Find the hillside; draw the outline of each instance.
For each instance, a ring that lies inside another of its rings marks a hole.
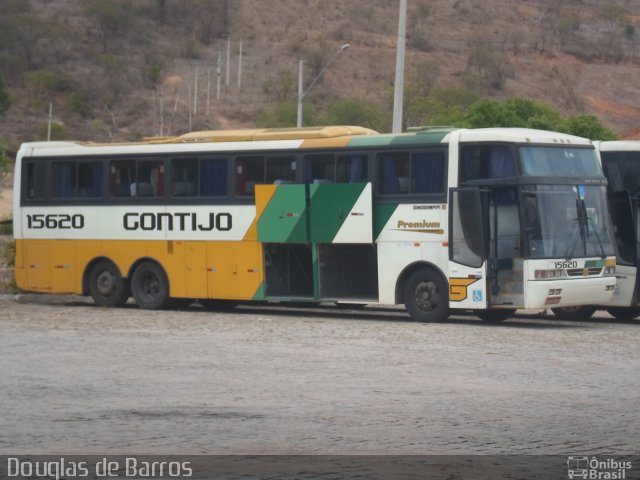
[[[45,137],[49,103],[53,103],[54,137],[104,141],[135,140],[146,136],[174,134],[202,128],[232,128],[254,126],[258,112],[285,100],[296,100],[298,60],[305,60],[305,86],[346,42],[351,46],[338,56],[304,101],[320,113],[332,100],[354,98],[370,100],[387,112],[392,106],[398,3],[379,0],[125,0],[0,0],[0,74],[12,99],[9,111],[0,120],[0,135],[14,148],[21,142]],[[501,98],[515,95],[548,102],[564,114],[591,113],[622,136],[640,136],[640,85],[637,72],[640,61],[640,2],[627,0],[552,0],[409,0],[406,85],[423,95],[451,85],[464,85],[482,96]],[[238,63],[240,39],[242,43],[242,77],[238,87]],[[219,100],[217,96],[216,63],[221,59]],[[228,86],[226,62],[228,39],[231,49]]]

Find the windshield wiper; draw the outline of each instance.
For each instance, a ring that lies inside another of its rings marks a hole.
[[[600,255],[603,260],[606,256],[604,249],[603,244],[599,235],[596,227],[589,219],[586,207],[584,200],[579,200],[581,207],[583,211],[583,215],[586,228],[586,236],[589,237],[589,228],[590,226],[594,235],[600,250]],[[585,249],[585,255],[586,253],[586,247]]]
[[[587,256],[587,240],[589,237],[589,228],[592,231],[600,251],[600,258],[606,258],[603,244],[596,227],[589,219],[585,202],[584,200],[578,197],[576,200],[576,218],[573,219],[572,228],[572,238],[568,246],[565,256],[567,260],[573,257],[579,240],[582,240],[582,250],[584,255]]]

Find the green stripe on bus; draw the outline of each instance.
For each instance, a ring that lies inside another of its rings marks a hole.
[[[343,184],[310,185],[310,190],[311,206],[310,210],[311,224],[311,241],[319,243],[331,243],[344,223],[349,217],[350,212],[366,186],[366,183]]]
[[[304,185],[279,185],[267,205],[258,222],[258,241],[265,243],[307,243],[307,214]]]
[[[373,209],[373,235],[374,243],[378,236],[380,235],[386,224],[400,204],[396,203],[390,203],[388,204],[374,204]]]

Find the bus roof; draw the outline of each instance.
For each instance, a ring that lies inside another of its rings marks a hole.
[[[509,128],[460,129],[453,127],[416,127],[405,133],[397,134],[382,134],[367,128],[355,126],[327,126],[323,127],[226,130],[192,132],[176,137],[155,137],[147,138],[140,142],[124,143],[102,143],[63,141],[24,143],[21,150],[35,156],[52,156],[80,154],[81,149],[90,148],[92,154],[145,153],[165,153],[171,145],[181,146],[175,149],[182,152],[217,151],[243,151],[276,149],[357,148],[394,146],[431,145],[447,142],[452,132],[459,132],[461,142],[503,142],[526,143],[592,145],[588,139],[560,133],[531,129]]]
[[[628,140],[624,141],[603,141],[596,143],[600,151],[640,151],[640,141],[636,140]]]

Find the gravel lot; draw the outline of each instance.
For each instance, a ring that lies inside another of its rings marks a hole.
[[[623,454],[638,453],[640,370],[640,322],[620,323],[603,314],[588,322],[567,322],[540,315],[522,315],[497,326],[485,324],[473,316],[457,316],[441,324],[414,324],[401,309],[281,308],[277,306],[241,306],[230,312],[208,312],[197,306],[181,311],[143,311],[133,307],[115,310],[99,308],[81,297],[24,296],[19,302],[4,294],[0,300],[0,454],[28,453],[119,454],[183,453],[188,454]]]

